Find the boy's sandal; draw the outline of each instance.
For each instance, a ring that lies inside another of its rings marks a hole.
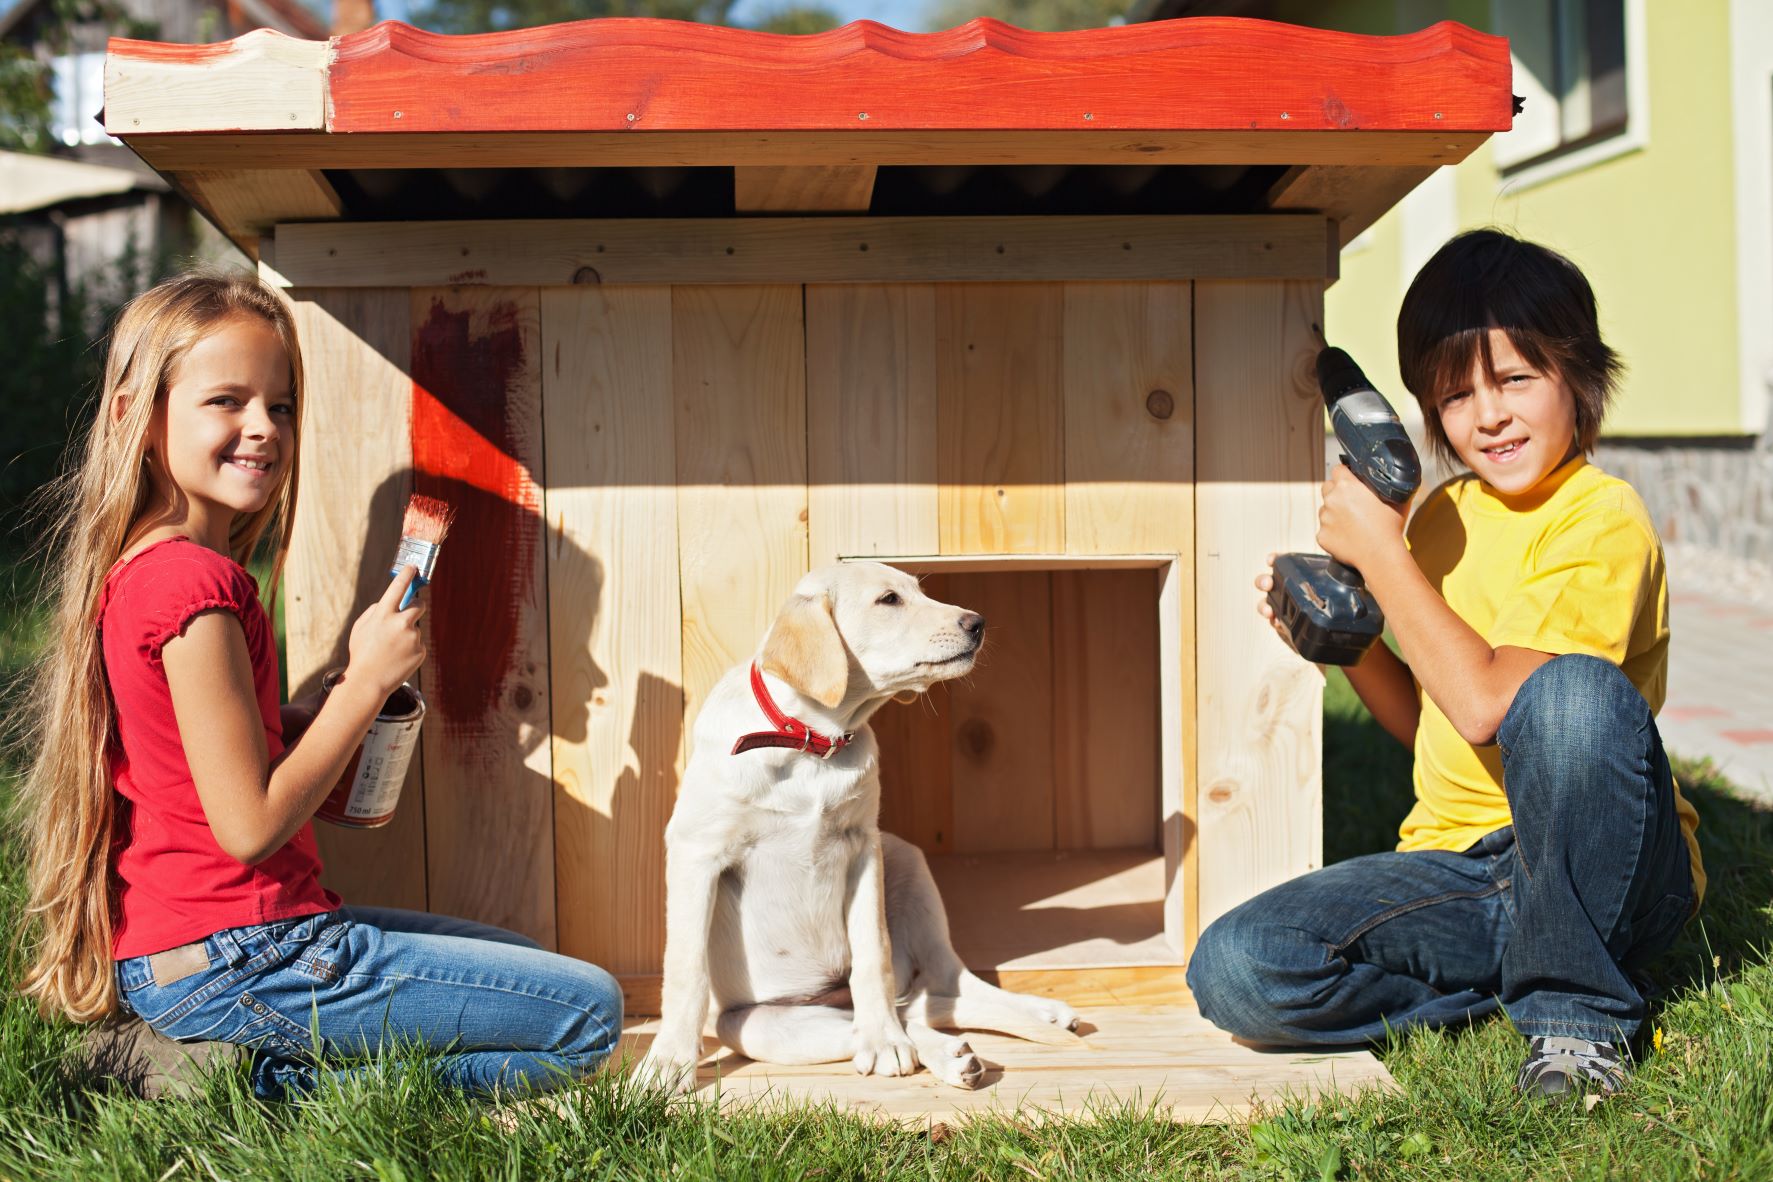
[[[1623,1090],[1629,1075],[1629,1065],[1620,1046],[1571,1037],[1550,1036],[1531,1038],[1529,1055],[1520,1069],[1516,1087],[1524,1094],[1547,1100],[1557,1100],[1586,1093],[1604,1096]]]

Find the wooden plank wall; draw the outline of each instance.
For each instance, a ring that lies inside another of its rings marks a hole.
[[[306,395],[302,409],[300,497],[284,586],[288,675],[292,698],[316,691],[324,671],[346,664],[349,626],[385,590],[411,485],[410,403],[411,301],[407,289],[295,289],[289,295],[304,356]],[[347,900],[422,910],[427,905],[425,831],[426,815],[422,752],[414,761],[393,820],[380,830],[354,830],[317,822],[315,829],[326,868],[325,882]]]
[[[548,533],[549,642],[555,791],[554,845],[560,950],[624,975],[657,973],[663,954],[662,836],[682,773],[684,718],[673,394],[671,291],[665,287],[576,287],[542,292],[543,391],[548,471],[544,496]]]
[[[993,553],[1178,556],[1163,587],[1150,569],[930,575],[930,593],[986,613],[993,645],[979,675],[877,716],[886,765],[885,824],[931,851],[1153,847],[1169,832],[1171,899],[1199,877],[1200,925],[1259,888],[1318,862],[1317,683],[1255,617],[1250,582],[1266,550],[1308,545],[1321,438],[1309,368],[1322,296],[1313,282],[808,285],[767,286],[295,291],[315,391],[351,390],[351,399],[312,397],[303,431],[309,465],[325,450],[325,478],[310,478],[290,574],[292,684],[300,687],[338,659],[344,629],[380,583],[409,484],[464,503],[436,588],[424,764],[393,826],[366,834],[321,827],[332,880],[353,900],[425,907],[498,921],[626,975],[655,972],[662,945],[662,831],[681,775],[686,723],[720,672],[748,656],[804,569],[842,556]],[[495,565],[450,582],[452,555],[497,555]],[[1157,668],[1159,630],[1179,634],[1180,669]],[[367,554],[350,585],[336,578],[339,552]],[[500,668],[488,664],[488,634],[509,637]],[[470,726],[463,691],[486,709]],[[480,619],[490,602],[510,618]]]
[[[412,291],[412,441],[415,491],[448,501],[458,513],[429,593],[428,719],[421,732],[426,782],[427,893],[429,909],[511,928],[552,947],[556,940],[552,765],[546,593],[548,584],[542,512],[542,379],[539,294],[535,289],[464,287]]]
[[[683,666],[686,718],[693,721],[708,691],[724,671],[755,654],[764,631],[807,568],[807,483],[805,347],[800,286],[675,287],[672,292],[673,380],[677,446],[678,530],[683,616]]]
[[[1186,282],[1046,285],[943,285],[936,289],[936,331],[924,346],[935,355],[937,550],[924,549],[930,534],[848,510],[844,495],[814,492],[815,552],[840,554],[1029,553],[1086,555],[1177,554],[1185,580],[1192,582],[1194,448],[1191,301]],[[889,707],[876,717],[883,748],[883,823],[933,852],[1158,847],[1160,819],[1180,821],[1182,767],[1177,759],[1175,799],[1163,806],[1158,793],[1161,731],[1189,726],[1193,665],[1174,674],[1185,688],[1168,719],[1158,717],[1158,587],[1151,571],[953,573],[925,580],[930,593],[981,612],[988,620],[986,657],[978,673],[911,707]],[[809,361],[825,352],[863,357],[919,347],[886,317],[830,318],[845,336],[827,342],[809,289]],[[837,422],[849,370],[812,367],[808,423]],[[845,485],[903,472],[917,504],[930,466],[870,470],[849,462],[834,472]],[[852,287],[849,298],[861,306],[883,307],[886,297]],[[858,362],[853,377],[864,382],[871,371]]]
[[[1198,923],[1204,926],[1236,904],[1281,881],[1321,864],[1321,674],[1293,654],[1256,613],[1252,580],[1270,551],[1314,550],[1316,490],[1323,466],[1323,413],[1312,364],[1321,341],[1322,292],[1316,283],[1196,283],[1199,563],[1195,588],[1195,616],[1205,622],[1198,639],[1198,840],[1199,856]]]

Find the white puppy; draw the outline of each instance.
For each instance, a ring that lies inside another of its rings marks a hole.
[[[852,1060],[857,1072],[900,1076],[922,1064],[951,1086],[976,1087],[984,1070],[966,1043],[932,1028],[993,1030],[1044,1042],[1075,1043],[1076,1014],[1062,1002],[999,990],[965,969],[951,946],[943,905],[921,851],[878,829],[877,744],[865,722],[890,697],[908,697],[971,670],[984,638],[981,615],[929,599],[910,575],[880,564],[854,563],[813,571],[800,582],[751,663],[731,670],[715,685],[696,721],[684,782],[667,830],[667,926],[660,1030],[639,1070],[641,1077],[678,1089],[691,1087],[711,999],[719,1040],[750,1059],[784,1065]]]

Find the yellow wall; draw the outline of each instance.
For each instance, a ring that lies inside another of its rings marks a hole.
[[[1647,147],[1526,188],[1501,181],[1487,144],[1455,170],[1456,212],[1459,228],[1499,225],[1566,253],[1585,271],[1596,289],[1604,336],[1627,360],[1629,371],[1605,433],[1612,436],[1732,434],[1743,431],[1738,378],[1728,5],[1671,4],[1647,0],[1650,134]],[[1348,349],[1395,402],[1409,402],[1395,374],[1395,317],[1404,288],[1402,214],[1395,209],[1370,230],[1363,248],[1343,251],[1342,277],[1325,300],[1329,339]],[[1364,0],[1309,14],[1288,12],[1287,18],[1363,32],[1377,31],[1387,12],[1400,32],[1393,4]],[[1461,0],[1442,9],[1480,27],[1489,18],[1488,0]]]

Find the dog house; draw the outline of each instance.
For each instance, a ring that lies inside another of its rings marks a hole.
[[[459,508],[433,589],[422,752],[393,823],[372,832],[319,827],[332,884],[351,900],[451,912],[508,926],[619,974],[633,1014],[656,1012],[664,913],[663,838],[697,705],[722,670],[749,657],[800,574],[818,564],[868,557],[920,573],[934,595],[984,613],[990,640],[977,673],[882,715],[883,823],[930,854],[963,958],[1009,987],[1063,996],[1091,1016],[1095,1053],[1042,1065],[1040,1077],[1166,1090],[1221,1110],[1292,1080],[1383,1078],[1367,1055],[1294,1062],[1217,1042],[1189,1015],[1183,969],[1200,928],[1252,893],[1320,864],[1320,679],[1256,617],[1251,582],[1268,551],[1311,547],[1324,432],[1311,368],[1340,248],[1437,167],[1458,161],[1511,121],[1507,44],[1448,22],[1405,37],[1362,37],[1235,19],[1204,18],[1065,34],[1032,34],[989,20],[919,36],[864,22],[805,38],[647,20],[603,20],[479,37],[434,36],[394,22],[320,44],[259,31],[212,47],[111,42],[104,122],[248,254],[295,307],[308,365],[300,510],[284,596],[292,692],[343,661],[348,622],[384,586],[406,496],[423,491]],[[892,1111],[940,1108],[927,1082],[853,1078],[842,1066],[771,1073],[858,1096],[921,1088]],[[1046,1048],[982,1041],[1012,1090]],[[1201,1090],[1157,1070],[1180,1061],[1208,1072]]]

